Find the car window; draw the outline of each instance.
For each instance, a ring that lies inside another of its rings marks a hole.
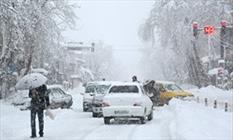
[[[57,89],[58,91],[61,95],[65,95],[66,93],[61,89]]]
[[[58,98],[63,96],[64,95],[60,93],[62,92],[58,89],[51,89],[50,95],[52,95],[54,97]]]
[[[95,85],[88,85],[85,89],[85,93],[94,93],[95,91]]]
[[[99,94],[105,94],[110,87],[110,85],[96,85],[96,93]]]
[[[166,87],[165,88],[168,90],[174,91],[177,90],[182,90],[180,87],[174,84],[168,84],[164,86]]]
[[[124,86],[115,86],[111,87],[111,88],[109,92],[110,93],[139,93],[139,90],[137,86],[131,85],[128,85]]]

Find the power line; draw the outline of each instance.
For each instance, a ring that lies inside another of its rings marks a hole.
[[[226,45],[230,48],[233,49],[233,44],[231,44],[225,41],[225,42],[221,40],[221,39],[214,36],[213,37],[215,38],[212,38],[216,40],[215,41],[219,42],[219,41],[225,45]]]

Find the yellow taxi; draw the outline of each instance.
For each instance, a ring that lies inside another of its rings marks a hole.
[[[160,105],[168,104],[169,100],[175,97],[176,98],[180,98],[182,99],[186,97],[193,97],[193,94],[190,93],[183,90],[183,89],[173,82],[167,81],[155,81],[155,85],[158,89],[159,87],[160,95]]]

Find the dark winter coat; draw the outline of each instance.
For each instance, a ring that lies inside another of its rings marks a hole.
[[[151,81],[145,84],[143,85],[145,86],[143,86],[146,92],[148,93],[152,93],[154,95],[150,97],[153,98],[159,98],[160,94],[160,91],[158,89],[154,87],[155,82],[153,81]]]
[[[32,88],[29,92],[29,96],[31,99],[31,109],[44,109],[48,107],[49,105],[49,96],[47,91],[47,87],[44,85],[41,86],[37,88],[33,89]]]

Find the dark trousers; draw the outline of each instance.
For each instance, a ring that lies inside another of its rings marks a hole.
[[[36,108],[32,108],[31,111],[31,132],[32,136],[36,136],[36,114],[37,114],[39,122],[39,135],[42,136],[43,136],[44,132],[43,134],[44,124],[44,113],[43,109]]]

